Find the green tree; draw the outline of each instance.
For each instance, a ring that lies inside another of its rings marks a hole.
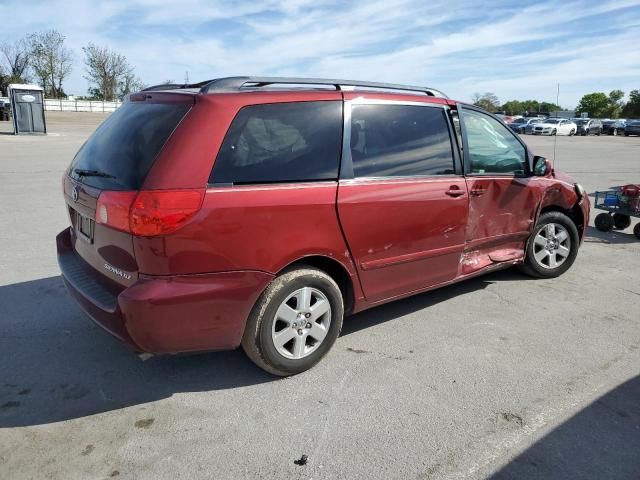
[[[536,100],[527,100],[523,101],[511,100],[502,105],[501,109],[508,115],[523,115],[527,113],[538,112],[544,112],[549,113],[563,109],[559,106],[548,102],[539,102]]]
[[[562,107],[558,105],[548,102],[541,102],[539,107],[539,111],[547,113],[551,113],[553,112],[562,110]]]
[[[629,99],[625,106],[622,109],[621,113],[623,117],[630,118],[640,118],[640,90],[632,90],[629,94]]]
[[[528,100],[521,102],[523,111],[521,113],[523,114],[533,112],[539,112],[540,110],[540,103],[536,100]]]
[[[607,116],[610,105],[609,98],[604,92],[594,92],[583,96],[576,109],[576,114],[579,115],[585,112],[588,116],[596,118]]]
[[[624,91],[617,89],[610,92],[608,98],[609,104],[609,108],[607,114],[608,118],[618,118],[624,106],[623,97],[624,99]]]
[[[521,101],[516,100],[512,100],[504,103],[501,108],[507,115],[519,115],[523,114],[524,110],[523,106]]]
[[[472,98],[474,105],[490,112],[497,111],[500,107],[499,99],[495,94],[490,92],[483,93],[485,94],[475,93]]]

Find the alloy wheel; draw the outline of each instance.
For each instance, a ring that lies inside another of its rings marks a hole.
[[[331,322],[331,308],[329,300],[320,290],[310,287],[303,287],[290,294],[281,304],[275,314],[272,329],[272,341],[277,351],[286,358],[293,359],[301,359],[313,353],[321,345],[328,333]]]
[[[533,247],[534,253],[534,257],[538,265],[546,269],[553,269],[562,265],[570,255],[571,251],[571,241],[569,233],[563,225],[556,223],[550,223],[543,226],[538,232],[534,238],[534,243]]]

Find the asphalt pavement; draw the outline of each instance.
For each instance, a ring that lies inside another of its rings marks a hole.
[[[510,269],[373,309],[346,319],[343,332],[328,356],[310,372],[279,380],[256,368],[240,350],[202,355],[152,358],[144,362],[87,320],[64,290],[55,259],[55,235],[68,225],[61,190],[61,175],[80,145],[103,118],[103,114],[49,113],[47,137],[10,136],[7,121],[0,124],[0,479],[232,479],[255,478],[298,479],[638,479],[640,474],[640,244],[631,231],[602,233],[590,227],[574,267],[557,280],[532,280]],[[573,175],[589,192],[625,183],[640,183],[640,137],[523,137],[537,153],[555,158],[556,167]]]

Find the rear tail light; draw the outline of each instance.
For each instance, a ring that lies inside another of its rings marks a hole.
[[[200,210],[204,197],[204,190],[163,190],[159,191],[103,191],[98,198],[96,213],[96,221],[112,228],[139,236],[153,236],[169,234],[179,229],[196,213]]]

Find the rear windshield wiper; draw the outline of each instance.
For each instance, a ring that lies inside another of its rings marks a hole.
[[[97,170],[83,169],[77,168],[73,170],[73,172],[82,177],[88,177],[88,176],[108,178],[115,178],[115,176],[108,174],[108,173]]]

